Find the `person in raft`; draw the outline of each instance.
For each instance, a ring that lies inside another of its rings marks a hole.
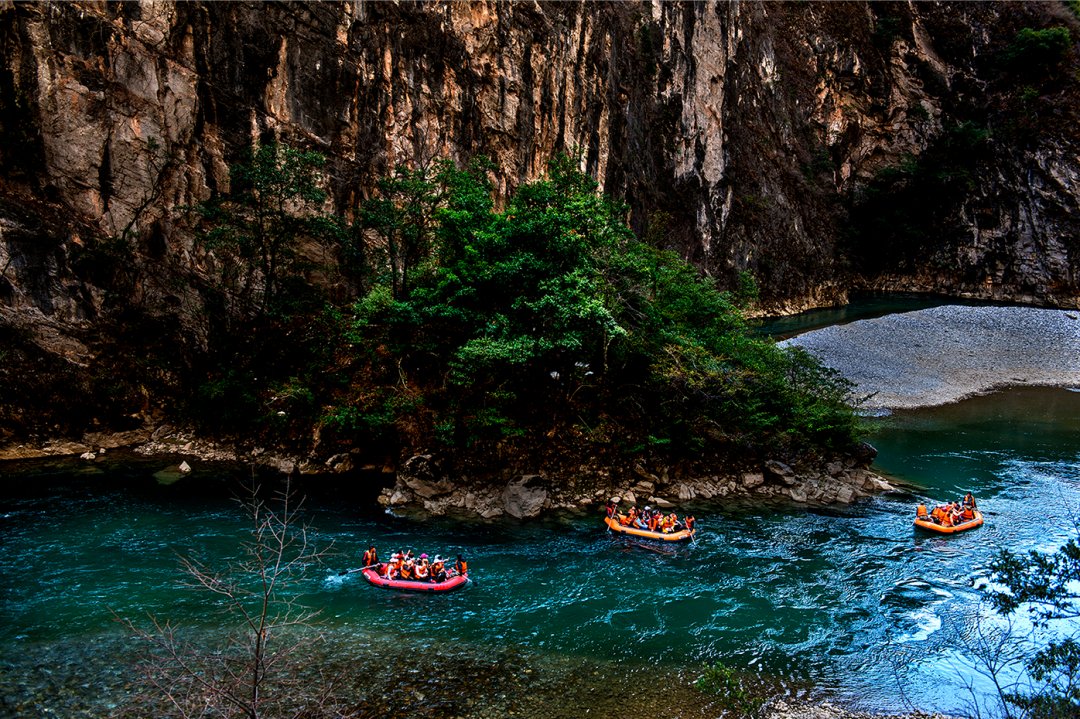
[[[462,569],[453,568],[449,570],[445,567],[446,560],[437,554],[432,560],[427,553],[422,553],[418,558],[414,558],[411,549],[406,552],[395,552],[388,562],[382,564],[381,569],[382,574],[385,578],[394,580],[442,582],[460,573],[465,575],[464,562],[459,554],[458,564],[462,565]]]
[[[917,506],[917,518],[924,521],[928,520],[945,527],[951,527],[974,519],[976,503],[973,496],[970,492],[965,495],[963,500],[935,506],[933,510],[928,513],[925,505],[921,504]]]
[[[364,567],[373,567],[379,564],[378,554],[374,545],[370,545],[368,549],[363,554],[362,562]]]
[[[687,515],[681,524],[675,512],[665,515],[658,509],[647,506],[639,512],[636,506],[631,507],[626,514],[618,514],[615,502],[608,502],[609,517],[615,517],[621,525],[655,532],[668,533],[678,531],[684,527],[691,532],[696,518]]]

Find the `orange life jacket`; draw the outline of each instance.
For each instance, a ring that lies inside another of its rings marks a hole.
[[[917,517],[920,519],[927,519],[927,509],[924,504],[920,504],[917,508]]]
[[[369,566],[377,563],[377,553],[375,549],[370,549],[364,552],[363,559],[363,566]]]
[[[970,507],[966,507],[963,512],[962,516],[964,520],[971,520],[975,518],[974,510]]]
[[[407,580],[412,578],[412,567],[402,564],[400,571],[400,577]]]
[[[467,575],[467,561],[461,560],[456,563],[455,567],[460,575]]]

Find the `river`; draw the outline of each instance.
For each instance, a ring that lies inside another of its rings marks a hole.
[[[298,587],[305,604],[323,609],[322,623],[342,658],[378,663],[380,655],[393,657],[391,676],[376,680],[384,695],[395,690],[394,674],[422,667],[431,692],[451,691],[455,672],[491,671],[491,688],[475,687],[467,712],[473,716],[528,715],[532,702],[513,698],[519,685],[559,706],[537,716],[571,716],[590,706],[594,716],[618,716],[629,692],[644,693],[669,707],[669,716],[692,716],[702,700],[689,686],[706,663],[722,662],[789,694],[881,711],[918,709],[971,714],[971,678],[962,647],[975,624],[988,563],[999,548],[1053,550],[1069,537],[1080,501],[1080,393],[1061,389],[1015,389],[932,409],[905,411],[874,421],[870,440],[880,451],[877,468],[911,486],[911,493],[881,496],[838,508],[733,504],[697,506],[698,542],[678,548],[641,546],[603,531],[600,515],[560,516],[534,522],[430,520],[387,514],[373,504],[374,488],[301,482],[314,541],[339,553]],[[106,716],[130,691],[132,643],[113,615],[139,620],[149,612],[208,629],[220,621],[202,593],[179,586],[178,553],[217,562],[236,557],[245,526],[231,496],[245,477],[234,468],[199,467],[193,475],[167,485],[154,476],[167,461],[117,456],[103,463],[33,462],[0,466],[0,712],[5,716]],[[341,576],[371,541],[385,554],[397,547],[468,557],[473,583],[463,591],[443,596],[406,596],[368,586],[358,574]],[[951,537],[926,536],[911,527],[915,502],[955,498],[972,490],[988,518],[979,530]],[[401,716],[423,715],[419,689],[408,698],[384,699],[405,708]],[[975,695],[985,700],[986,684],[975,680]]]

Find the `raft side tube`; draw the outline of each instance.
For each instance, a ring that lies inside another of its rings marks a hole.
[[[618,533],[626,534],[632,536],[665,541],[683,541],[692,539],[696,530],[687,530],[685,529],[675,532],[666,533],[646,530],[621,525],[617,520],[611,517],[606,517],[605,522],[609,529]]]
[[[414,580],[387,579],[377,571],[382,569],[384,565],[380,564],[378,568],[366,569],[362,573],[369,583],[381,588],[403,591],[426,592],[430,593],[452,591],[461,587],[470,582],[467,574],[453,576],[442,582],[433,582]]]
[[[976,528],[982,525],[984,521],[982,513],[978,510],[975,510],[973,519],[951,526],[946,526],[938,524],[929,518],[925,519],[917,518],[914,522],[914,526],[926,530],[944,534],[952,534]]]

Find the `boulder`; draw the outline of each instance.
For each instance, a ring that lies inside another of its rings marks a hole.
[[[794,486],[797,481],[794,470],[788,465],[782,462],[775,460],[768,460],[764,466],[764,476],[771,481],[787,486]]]
[[[663,509],[673,508],[675,505],[671,502],[661,497],[651,496],[647,499],[651,505]]]
[[[335,473],[344,473],[354,470],[353,456],[349,453],[340,453],[334,455],[326,460],[325,465],[330,470]]]
[[[399,471],[399,475],[432,481],[436,481],[442,474],[437,464],[429,453],[424,455],[414,455],[404,462]]]
[[[506,513],[516,518],[523,518],[534,517],[540,514],[548,497],[548,491],[540,475],[525,475],[505,486],[502,495],[502,506]]]
[[[424,499],[429,499],[443,495],[448,494],[454,490],[454,484],[446,479],[434,481],[417,477],[403,475],[400,480],[405,486],[412,490],[415,494]]]
[[[878,450],[873,446],[865,442],[861,442],[853,454],[853,458],[857,461],[860,466],[869,466],[877,456]]]
[[[841,462],[831,462],[826,465],[826,471],[829,475],[833,477],[837,477],[841,475],[845,468]]]
[[[182,461],[178,468],[180,472],[185,473],[189,473],[192,471],[192,467],[185,461]]]
[[[649,472],[640,464],[635,464],[633,469],[634,473],[640,477],[643,481],[648,482],[654,485],[659,479],[656,475]]]
[[[854,489],[849,485],[842,485],[837,489],[836,498],[836,502],[844,504],[849,504],[855,499],[857,495]]]
[[[434,516],[440,516],[446,513],[446,502],[443,500],[423,500],[423,509]]]
[[[763,473],[757,472],[750,472],[746,473],[743,473],[741,479],[743,487],[750,489],[757,487],[764,483],[764,477]]]

